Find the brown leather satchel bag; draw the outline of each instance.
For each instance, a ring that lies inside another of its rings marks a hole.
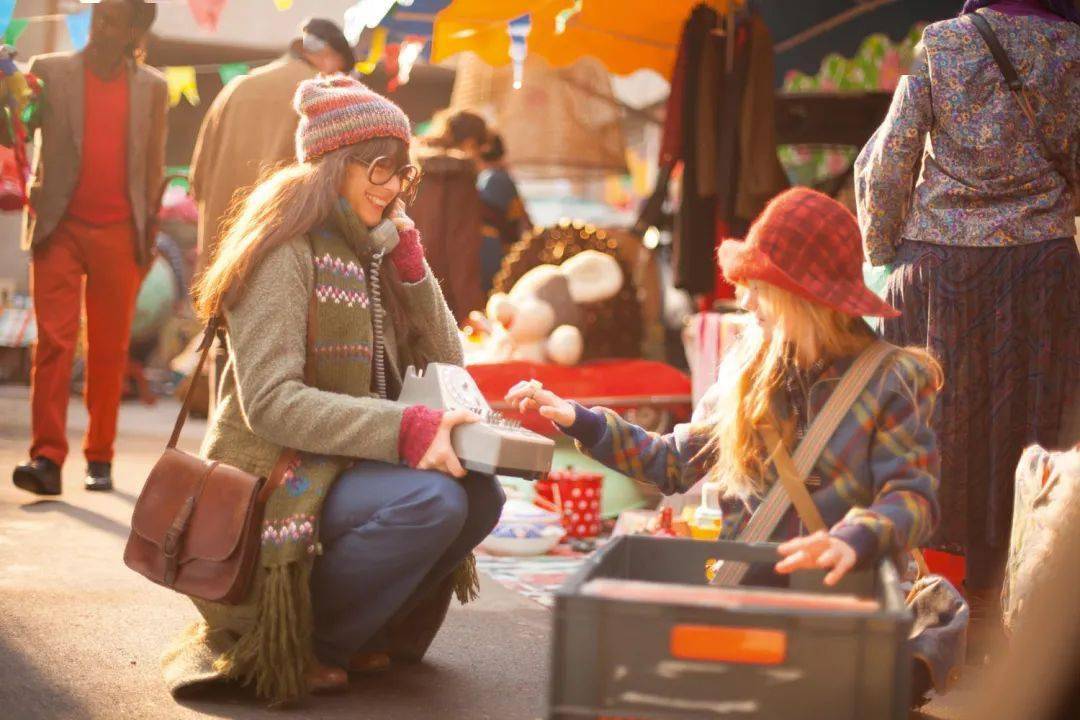
[[[180,433],[189,413],[195,381],[187,391],[167,447],[151,471],[135,505],[130,533],[124,555],[125,565],[154,582],[186,595],[218,603],[237,604],[245,600],[259,553],[259,533],[265,504],[283,474],[288,454],[283,452],[269,481],[228,465],[200,458],[176,448]],[[215,317],[208,324],[199,350],[201,355],[193,377],[198,380],[220,321]]]

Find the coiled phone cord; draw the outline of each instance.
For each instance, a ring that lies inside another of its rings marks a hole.
[[[372,348],[375,388],[378,398],[387,399],[387,386],[384,351],[384,311],[381,296],[381,264],[385,251],[380,249],[375,252],[371,262],[369,277],[374,335]]]

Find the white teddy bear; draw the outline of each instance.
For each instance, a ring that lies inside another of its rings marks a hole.
[[[584,350],[584,340],[579,326],[581,319],[579,304],[597,302],[613,298],[622,288],[624,279],[620,265],[614,257],[595,250],[586,250],[568,259],[560,266],[546,264],[530,269],[514,284],[509,293],[494,293],[487,304],[487,316],[493,327],[491,357],[493,361],[519,360],[539,363],[552,362],[562,365],[573,365],[579,362]]]

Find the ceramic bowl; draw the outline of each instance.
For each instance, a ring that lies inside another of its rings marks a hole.
[[[545,554],[557,546],[565,534],[565,530],[559,525],[528,523],[500,523],[479,546],[489,554],[500,556],[532,556]]]

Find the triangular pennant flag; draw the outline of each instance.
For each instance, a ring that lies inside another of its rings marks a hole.
[[[278,10],[279,11],[285,11],[290,9],[293,4],[293,0],[274,0],[274,3]]]
[[[386,28],[379,27],[374,30],[372,36],[368,53],[365,59],[356,63],[355,67],[356,71],[367,76],[375,70],[378,63],[382,58],[386,45],[387,32]]]
[[[512,63],[512,70],[513,76],[512,87],[516,90],[522,88],[524,63],[527,53],[527,39],[531,31],[531,14],[525,14],[510,21],[507,27],[511,42],[509,52]]]
[[[247,75],[250,71],[250,67],[245,63],[224,63],[219,68],[219,75],[223,84],[227,84],[233,79],[237,77]]]
[[[15,5],[15,0],[0,0],[0,32],[5,32],[11,21]]]
[[[85,48],[88,42],[91,20],[91,10],[87,10],[72,14],[66,15],[65,20],[66,24],[73,47],[77,50],[81,50]]]
[[[4,32],[4,44],[14,46],[30,22],[23,17],[18,19],[12,19]]]
[[[575,0],[574,4],[570,7],[563,10],[556,14],[555,19],[555,34],[560,35],[564,34],[566,30],[568,22],[576,15],[582,11],[583,4],[583,0]]]
[[[423,50],[426,40],[422,38],[414,36],[410,36],[403,41],[400,48],[398,56],[398,71],[396,77],[398,86],[403,85],[408,83],[411,77],[411,71]]]
[[[356,4],[346,10],[344,14],[344,26],[343,33],[350,44],[355,46],[359,42],[362,32],[367,28],[375,28],[380,25],[394,6],[397,0],[358,0]],[[412,0],[400,3],[407,6],[412,4]]]
[[[163,68],[168,88],[170,106],[177,106],[182,98],[186,99],[192,105],[198,105],[200,101],[198,93],[195,70],[193,66],[175,66]]]
[[[217,30],[220,17],[225,4],[226,0],[188,0],[189,9],[197,25],[202,28],[213,32]]]

